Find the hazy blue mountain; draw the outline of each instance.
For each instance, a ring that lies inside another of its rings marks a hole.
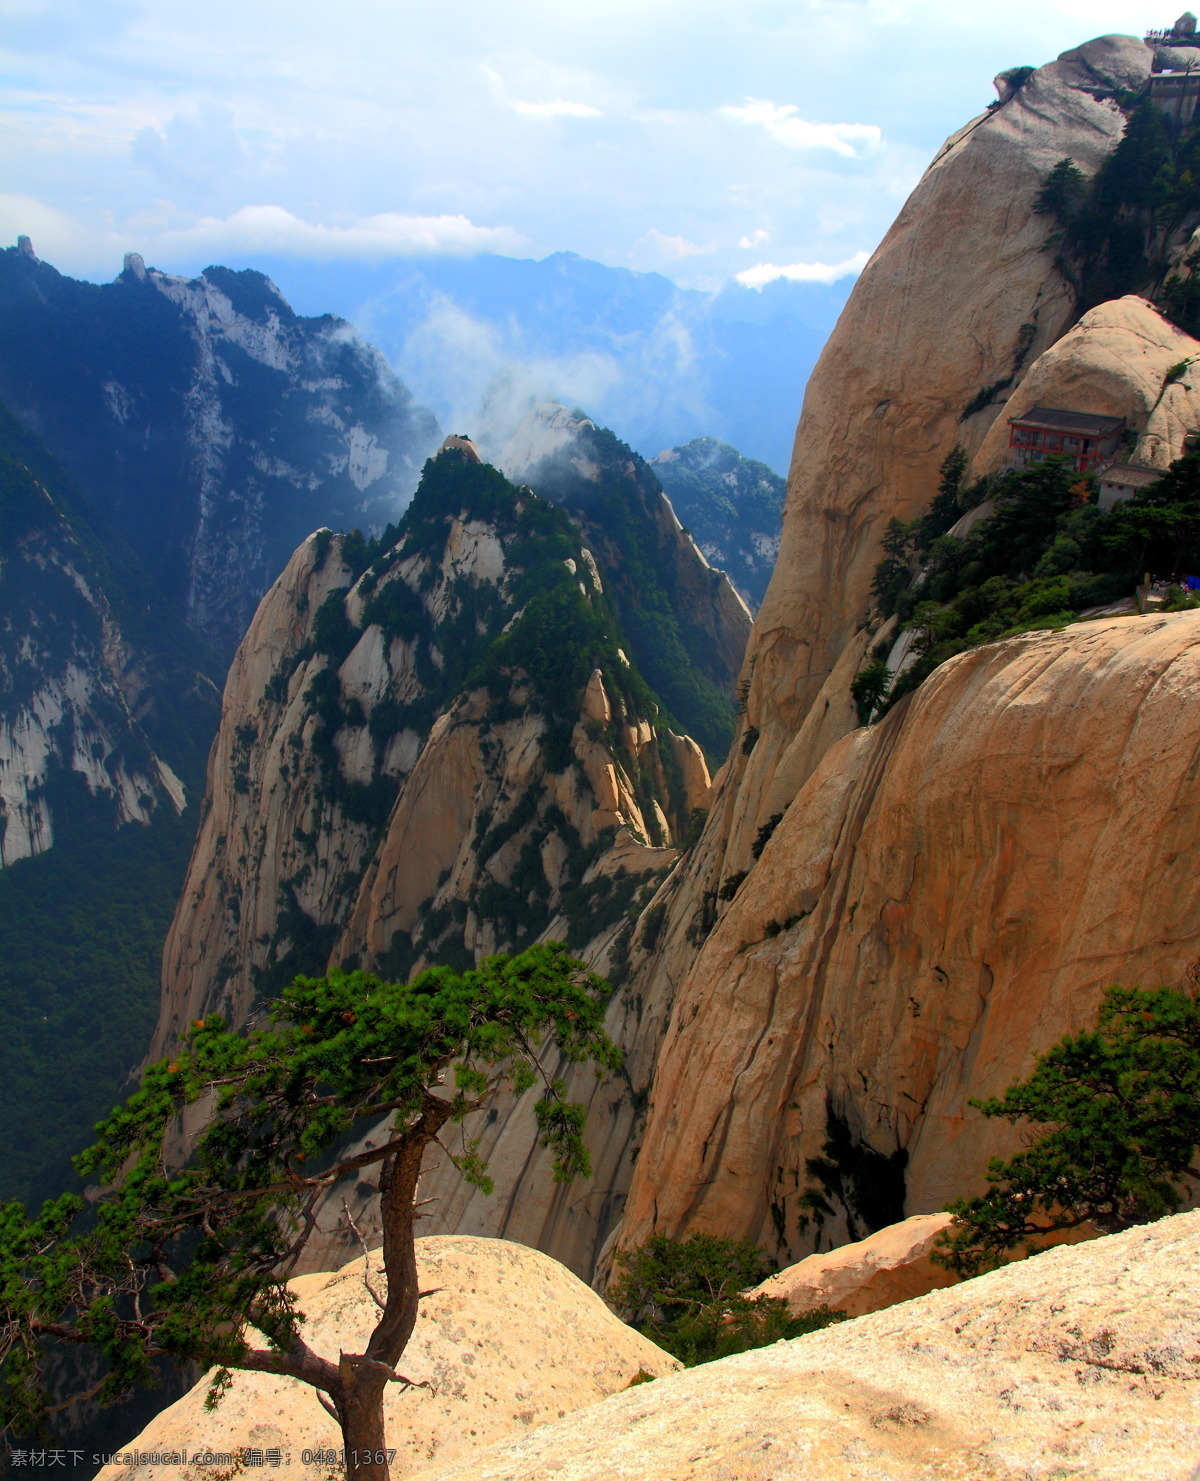
[[[193,628],[229,656],[258,602],[299,541],[320,525],[380,527],[407,505],[424,459],[439,440],[437,423],[348,324],[332,316],[299,318],[262,273],[213,268],[190,280],[147,270],[135,255],[114,282],[100,285],[69,279],[36,258],[27,242],[0,253],[0,395],[59,459],[82,489],[136,551]]]
[[[734,448],[708,436],[660,453],[650,464],[679,517],[711,564],[725,571],[753,611],[760,606],[778,554],[786,481],[761,461],[744,457]]]
[[[832,285],[776,281],[759,292],[731,283],[715,294],[682,289],[661,275],[608,267],[562,251],[539,261],[494,256],[413,259],[373,266],[346,262],[306,263],[268,257],[245,260],[269,274],[291,301],[306,312],[333,311],[350,320],[380,349],[420,400],[433,408],[444,425],[469,425],[485,433],[479,414],[482,400],[502,431],[515,425],[532,400],[552,400],[581,408],[647,457],[700,436],[713,436],[785,473],[803,387],[854,281],[848,277]]]

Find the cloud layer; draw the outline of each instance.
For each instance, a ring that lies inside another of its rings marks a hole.
[[[1099,32],[1139,30],[1163,17],[1148,1],[1012,0],[1004,7],[966,7],[943,0],[747,0],[575,0],[569,7],[546,0],[445,0],[437,7],[368,0],[333,8],[324,0],[212,0],[197,8],[151,0],[0,0],[8,104],[0,122],[8,196],[0,225],[33,235],[37,248],[68,271],[106,277],[119,267],[119,250],[139,250],[165,268],[188,272],[225,253],[252,250],[364,259],[422,251],[543,253],[565,248],[609,264],[664,271],[682,283],[713,286],[738,273],[838,272],[873,248],[942,139],[988,104],[993,74],[1017,64],[1039,63]],[[769,241],[771,264],[746,265]]]
[[[393,212],[366,217],[350,224],[328,226],[305,221],[280,206],[245,206],[223,218],[205,216],[190,227],[162,232],[155,245],[170,256],[221,253],[232,255],[255,253],[302,257],[318,260],[339,258],[381,262],[389,258],[430,254],[471,255],[484,251],[513,254],[529,244],[517,232],[507,227],[478,227],[463,215],[416,216]]]
[[[744,106],[725,106],[718,111],[724,116],[748,124],[762,127],[770,137],[787,148],[800,151],[827,150],[850,159],[860,158],[869,149],[880,146],[883,136],[882,129],[876,124],[846,123],[821,123],[802,118],[796,104],[779,105],[770,101],[750,98]]]
[[[813,263],[800,263],[784,266],[768,263],[759,264],[736,274],[736,281],[746,287],[760,290],[770,283],[781,280],[792,282],[811,282],[829,284],[859,273],[866,264],[869,254],[865,251],[861,251],[837,264]]]

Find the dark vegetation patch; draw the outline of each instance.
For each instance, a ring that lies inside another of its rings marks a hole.
[[[107,800],[91,798],[81,775],[67,772],[51,781],[57,833],[53,849],[0,870],[0,1040],[5,1048],[4,1075],[0,1079],[0,1123],[4,1128],[0,1173],[0,1199],[19,1198],[35,1203],[57,1191],[69,1175],[69,1158],[87,1143],[93,1124],[119,1096],[146,1049],[158,1010],[162,946],[189,860],[197,814],[195,803],[179,818],[169,806],[159,807],[151,827],[133,823],[117,829]]]
[[[844,1314],[824,1307],[792,1317],[785,1297],[746,1296],[743,1292],[776,1272],[777,1264],[749,1239],[736,1240],[699,1232],[682,1241],[656,1234],[636,1249],[615,1254],[618,1271],[605,1297],[626,1321],[689,1367],[815,1331],[845,1319]]]
[[[531,475],[538,489],[577,518],[604,577],[605,595],[625,637],[622,644],[662,705],[661,721],[696,738],[714,764],[724,759],[732,739],[735,715],[710,640],[700,626],[680,618],[693,598],[679,589],[677,568],[664,546],[656,516],[661,490],[656,476],[642,458],[605,428],[584,428],[579,435],[580,445],[597,476],[587,478],[572,465],[557,460]]]
[[[1177,274],[1167,278],[1171,250],[1182,234],[1200,222],[1200,122],[1182,128],[1146,97],[1126,104],[1128,121],[1123,138],[1089,181],[1069,158],[1061,160],[1049,174],[1033,208],[1055,224],[1047,245],[1056,252],[1058,264],[1076,290],[1080,312],[1132,292],[1150,296],[1188,333],[1200,332],[1200,285]]]
[[[873,591],[881,615],[899,617],[901,628],[911,632],[916,661],[892,683],[879,653],[858,674],[851,688],[863,723],[883,713],[948,658],[988,641],[1022,632],[1064,626],[1086,611],[1131,595],[1146,573],[1177,584],[1200,569],[1200,454],[1188,453],[1156,482],[1107,512],[1097,508],[1094,478],[1074,472],[1063,459],[1052,458],[1023,471],[1007,472],[962,490],[962,459],[956,451],[945,461],[941,485],[929,512],[911,523],[892,519],[883,539],[884,557],[877,567]],[[985,499],[993,501],[994,509],[961,538],[946,533],[962,511]],[[1191,604],[1179,587],[1167,599],[1168,611]]]
[[[53,734],[65,755],[100,721],[116,747],[102,761],[111,779],[121,766],[146,778],[157,799],[150,824],[119,825],[112,794],[91,795],[82,775],[53,763],[41,792],[54,828],[51,850],[0,870],[0,1040],[5,1044],[5,1071],[0,1088],[0,1198],[40,1199],[68,1175],[68,1158],[86,1143],[96,1117],[118,1097],[148,1042],[157,1011],[162,945],[184,877],[198,816],[207,752],[218,718],[217,664],[205,646],[183,626],[148,571],[42,444],[0,406],[0,709],[13,718],[43,686],[63,680],[70,663],[100,669],[106,637],[105,614],[110,614],[145,680],[135,721],[115,699],[97,690],[86,715],[67,712]],[[185,783],[190,806],[180,818],[157,786],[152,749]],[[98,601],[87,601],[70,572],[77,572]],[[93,756],[103,756],[96,730]]]

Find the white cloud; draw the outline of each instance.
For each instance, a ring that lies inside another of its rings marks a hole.
[[[30,196],[14,194],[0,194],[0,242],[15,243],[19,235],[30,236],[35,252],[43,259],[57,264],[69,258],[80,237],[79,224],[66,214]],[[93,234],[102,255],[110,259],[126,250],[124,240],[114,233]]]
[[[715,251],[715,244],[701,245],[693,242],[681,235],[665,235],[652,227],[643,239],[650,242],[666,257],[675,260],[708,253]]]
[[[378,261],[397,256],[425,254],[473,255],[482,252],[513,253],[526,245],[524,237],[510,227],[481,227],[462,215],[419,216],[393,212],[367,216],[347,226],[330,226],[308,222],[277,205],[244,206],[225,218],[206,216],[190,227],[164,232],[157,239],[163,248],[176,251],[259,252],[323,259],[336,257]]]
[[[801,118],[795,104],[778,105],[768,100],[748,98],[745,107],[725,106],[718,110],[720,114],[743,123],[762,127],[777,142],[791,149],[805,151],[825,149],[847,158],[860,158],[882,142],[882,131],[877,125],[852,123],[818,123]]]
[[[11,223],[66,272],[111,274],[126,249],[180,273],[235,252],[243,264],[277,245],[294,260],[311,248],[325,262],[342,251],[367,260],[428,246],[440,251],[513,250],[482,227],[522,233],[521,256],[563,249],[708,288],[767,256],[779,264],[836,263],[880,239],[904,195],[944,139],[989,101],[993,74],[1019,63],[1040,63],[1097,32],[1127,30],[1157,18],[1121,0],[1013,0],[1005,7],[953,6],[950,0],[753,0],[734,6],[710,0],[559,4],[520,0],[504,9],[475,0],[434,7],[373,0],[336,8],[324,0],[292,0],[282,28],[279,5],[257,0],[209,0],[201,7],[142,0],[0,0],[9,87],[0,121],[1,189],[27,197]],[[655,222],[715,251],[671,256],[648,232]],[[238,211],[269,202],[295,215],[272,223]],[[175,252],[156,245],[166,230],[186,233]],[[808,58],[799,91],[796,57]],[[757,243],[751,220],[771,234]]]
[[[764,229],[760,228],[740,238],[738,246],[743,249],[753,249],[765,243],[770,237],[770,233]]]
[[[514,99],[507,102],[513,111],[522,116],[541,119],[567,118],[598,118],[603,116],[602,111],[588,104],[563,100],[541,103],[537,103]]]
[[[869,253],[861,250],[842,262],[835,264],[813,263],[800,263],[784,266],[768,263],[759,264],[736,274],[736,280],[744,286],[761,290],[766,284],[781,279],[796,282],[809,282],[832,283],[844,277],[858,274],[869,260]]]

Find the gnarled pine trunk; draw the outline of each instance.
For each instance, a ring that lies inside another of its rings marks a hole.
[[[342,1429],[347,1481],[391,1481],[384,1416],[384,1396],[389,1381],[404,1381],[394,1370],[415,1328],[420,1298],[415,1253],[416,1190],[425,1149],[451,1114],[450,1104],[429,1094],[424,1110],[396,1151],[381,1164],[380,1203],[387,1296],[380,1317],[363,1355],[341,1354],[339,1361],[339,1392],[335,1398]]]

